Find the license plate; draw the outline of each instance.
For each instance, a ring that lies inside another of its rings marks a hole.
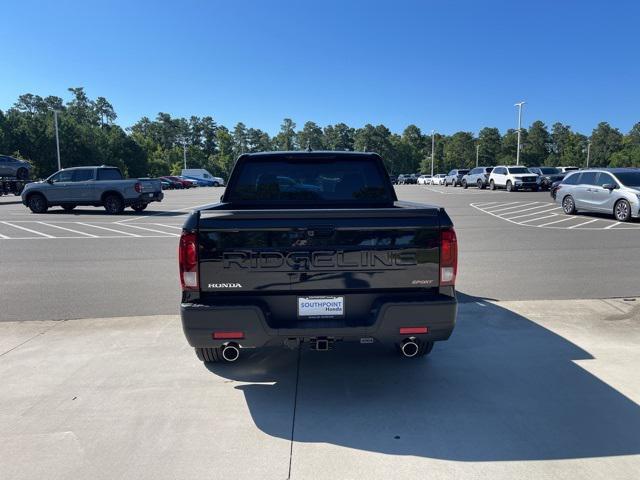
[[[298,317],[329,317],[344,316],[344,297],[340,296],[324,296],[320,297],[298,297]]]

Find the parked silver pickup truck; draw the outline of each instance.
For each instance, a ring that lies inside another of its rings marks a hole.
[[[136,211],[143,211],[150,202],[161,201],[163,197],[160,180],[151,179],[124,179],[119,169],[115,167],[101,166],[95,167],[74,167],[60,170],[43,181],[30,183],[26,185],[21,195],[22,203],[35,213],[45,213],[50,206],[60,206],[67,211],[72,211],[77,205],[103,206],[108,214],[117,214],[122,212],[127,206]]]

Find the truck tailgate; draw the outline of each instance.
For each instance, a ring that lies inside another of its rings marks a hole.
[[[439,280],[439,217],[437,208],[413,208],[392,207],[375,209],[293,210],[202,210],[198,222],[199,264],[200,288],[202,292],[234,293],[249,292],[298,292],[312,291],[315,296],[325,291],[339,290],[346,293],[371,289],[400,290],[437,287]]]

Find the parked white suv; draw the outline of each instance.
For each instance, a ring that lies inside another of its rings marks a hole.
[[[508,192],[524,189],[529,189],[536,192],[538,189],[537,181],[538,175],[530,172],[526,167],[520,166],[496,166],[491,172],[489,179],[489,186],[492,191],[498,188],[505,188]]]

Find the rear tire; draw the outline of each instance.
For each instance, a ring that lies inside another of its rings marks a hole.
[[[19,168],[16,173],[16,178],[19,180],[28,180],[29,176],[29,172],[28,169],[24,168]]]
[[[485,189],[485,187],[484,183],[480,180],[478,180],[477,183],[477,187],[480,191],[480,189]]]
[[[494,180],[491,180],[490,183],[490,190],[495,191],[496,189],[496,188]]]
[[[214,187],[218,187],[221,185],[217,182],[214,182],[213,185]]]
[[[42,194],[36,193],[29,197],[28,202],[28,207],[32,212],[37,214],[46,213],[48,209],[47,200]]]
[[[631,218],[631,208],[629,203],[626,199],[622,199],[615,203],[614,210],[614,216],[618,222],[628,222]]]
[[[467,189],[468,187],[466,180],[464,180],[463,179],[462,184],[463,189]]]
[[[195,348],[196,356],[197,354],[198,359],[205,363],[218,363],[224,360],[223,359],[221,351],[221,348]]]
[[[110,194],[105,197],[103,201],[103,205],[107,213],[107,214],[114,215],[122,213],[124,209],[124,203],[121,197],[114,194]]]
[[[575,202],[572,196],[568,195],[563,199],[562,203],[562,207],[565,214],[569,215],[573,215],[577,213],[577,211],[575,207]]]

